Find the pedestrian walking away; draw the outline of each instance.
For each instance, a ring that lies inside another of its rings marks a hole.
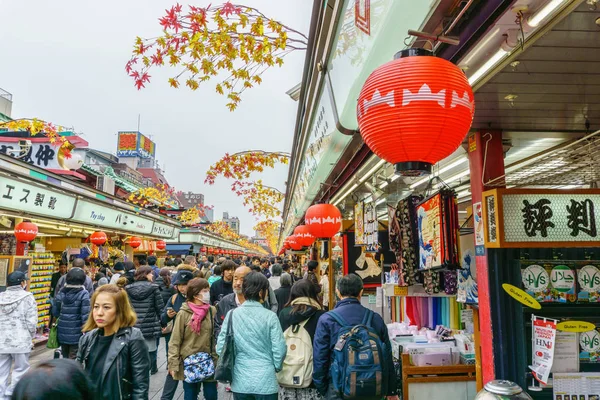
[[[22,271],[14,271],[7,276],[7,287],[5,292],[0,293],[0,331],[2,335],[0,342],[0,399],[11,396],[15,387],[21,378],[29,370],[29,358],[32,347],[32,341],[35,334],[38,318],[37,305],[32,293],[25,291],[27,277]]]

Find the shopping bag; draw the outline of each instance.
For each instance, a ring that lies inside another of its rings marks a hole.
[[[57,332],[58,318],[53,324],[50,329],[50,330],[46,347],[50,349],[55,349],[60,347],[60,344],[59,344],[57,335],[59,334]]]
[[[235,355],[234,347],[233,324],[233,315],[235,310],[230,311],[230,317],[228,323],[226,335],[221,356],[219,358],[215,372],[215,379],[220,382],[227,383],[231,383],[233,376],[233,370]]]

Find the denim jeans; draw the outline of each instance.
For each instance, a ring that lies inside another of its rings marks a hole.
[[[200,392],[201,387],[203,387],[203,394],[205,400],[217,400],[217,381],[211,382],[188,383],[184,381],[183,383],[184,393],[184,400],[197,400]]]
[[[251,394],[235,393],[234,391],[233,396],[234,400],[278,400],[278,393],[271,394],[265,395],[255,394]]]

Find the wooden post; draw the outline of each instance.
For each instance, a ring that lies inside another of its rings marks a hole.
[[[473,307],[473,314],[474,336],[474,340],[476,360],[476,385],[477,393],[483,389],[483,376],[482,372],[481,351],[479,320],[479,312],[477,308]]]

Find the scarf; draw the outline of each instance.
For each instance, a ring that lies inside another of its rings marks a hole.
[[[299,297],[301,298],[297,298],[291,302],[291,306],[298,305],[304,305],[316,308],[318,310],[322,310],[322,308],[318,301],[308,297]]]
[[[201,329],[201,324],[203,320],[206,316],[208,312],[210,306],[209,304],[197,305],[193,303],[188,301],[187,303],[189,308],[192,310],[193,314],[192,318],[188,325],[196,334],[199,334]]]

